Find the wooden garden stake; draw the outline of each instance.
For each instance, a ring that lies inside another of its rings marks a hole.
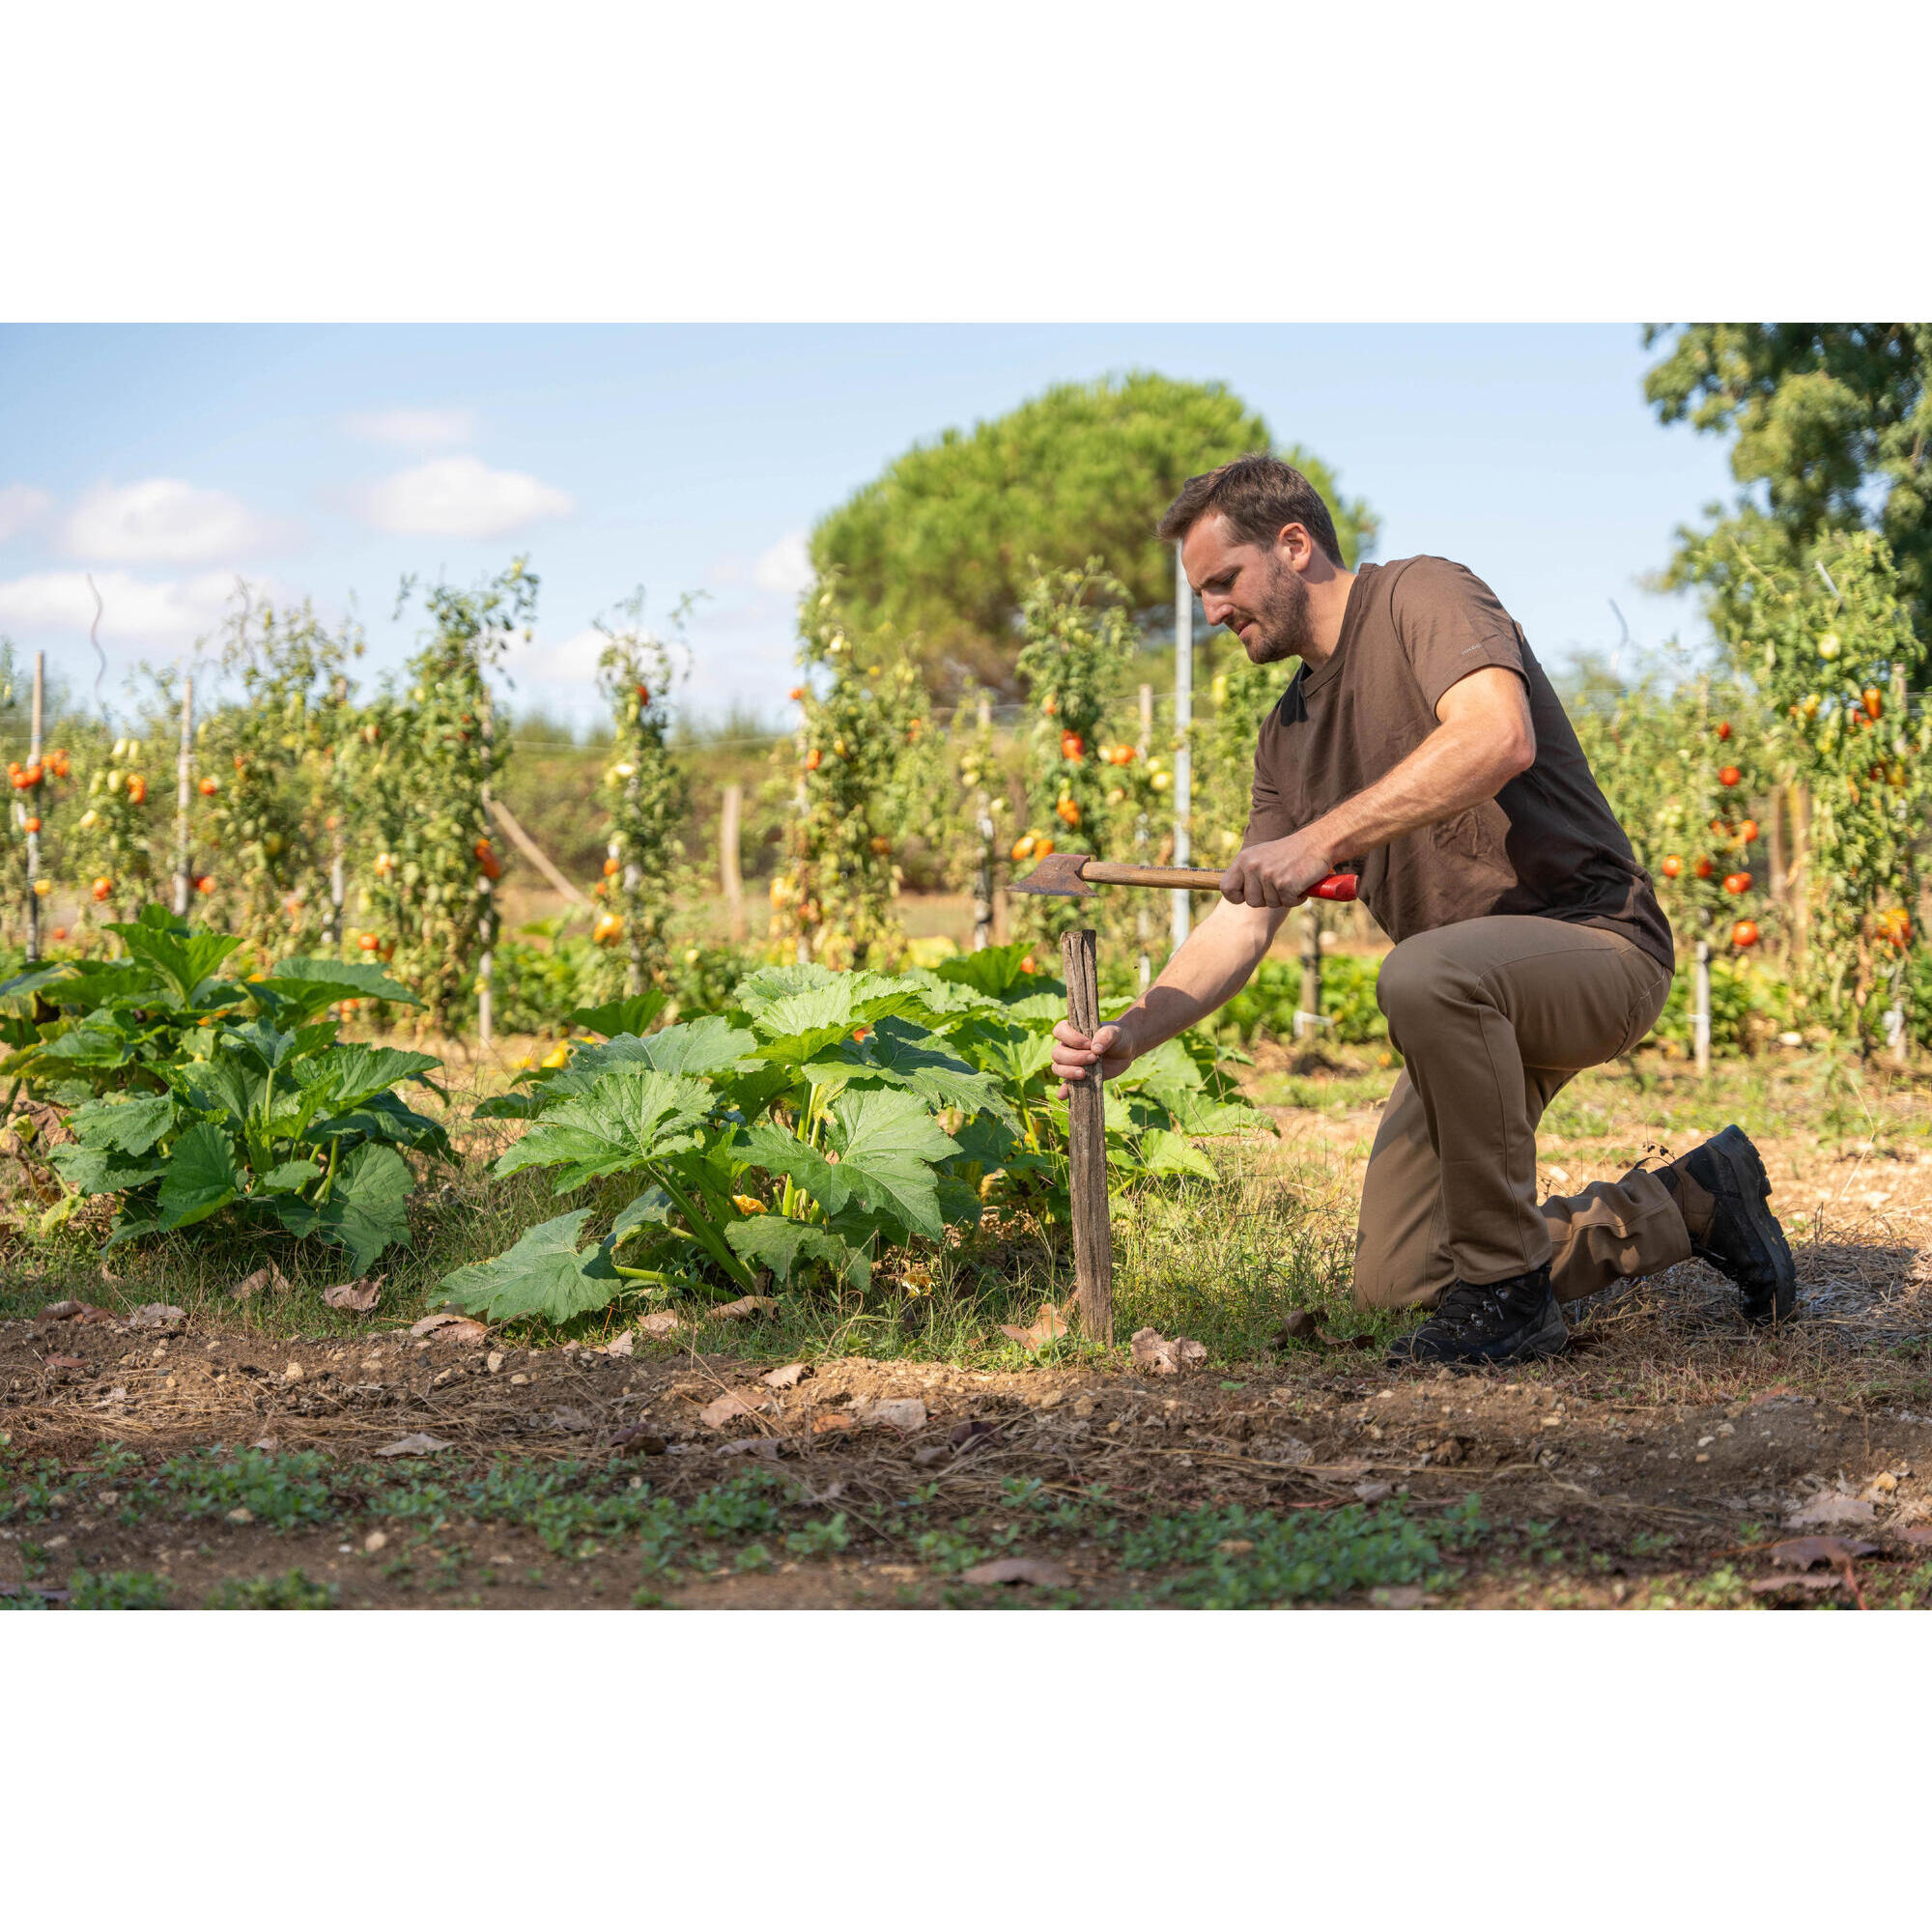
[[[1109,1345],[1113,1339],[1112,1285],[1113,1264],[1109,1216],[1103,1094],[1097,1063],[1085,1080],[1068,1088],[1069,1134],[1069,1186],[1073,1224],[1077,1304],[1087,1335]],[[1094,930],[1082,927],[1063,934],[1062,949],[1070,1022],[1075,1030],[1090,1037],[1099,1028],[1096,942]]]

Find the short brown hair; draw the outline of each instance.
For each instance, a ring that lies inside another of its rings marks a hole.
[[[1164,542],[1181,541],[1205,515],[1219,513],[1238,540],[1271,548],[1285,524],[1300,523],[1332,562],[1339,565],[1344,561],[1332,516],[1322,497],[1303,473],[1268,453],[1243,455],[1214,470],[1189,479],[1160,521],[1157,533]]]

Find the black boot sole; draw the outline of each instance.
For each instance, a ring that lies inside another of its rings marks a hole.
[[[1740,1291],[1746,1320],[1758,1324],[1788,1320],[1796,1310],[1796,1267],[1781,1225],[1766,1205],[1773,1189],[1759,1153],[1744,1132],[1733,1123],[1704,1144],[1702,1150],[1730,1177],[1733,1192],[1729,1197],[1719,1196],[1719,1207],[1741,1216],[1751,1233],[1770,1253],[1776,1280],[1770,1297]],[[1725,1271],[1719,1256],[1692,1240],[1693,1254]]]
[[[1570,1330],[1553,1296],[1534,1323],[1506,1335],[1459,1350],[1416,1350],[1420,1330],[1397,1339],[1384,1358],[1384,1366],[1393,1369],[1414,1366],[1471,1367],[1504,1365],[1517,1361],[1553,1357],[1565,1351]]]

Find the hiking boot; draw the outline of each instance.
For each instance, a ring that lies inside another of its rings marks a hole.
[[[1721,1271],[1739,1286],[1745,1318],[1754,1322],[1788,1320],[1795,1308],[1795,1266],[1781,1225],[1765,1204],[1773,1189],[1757,1149],[1734,1123],[1658,1173],[1684,1216],[1694,1255]]]
[[[1443,1293],[1436,1308],[1417,1329],[1393,1344],[1385,1360],[1390,1367],[1430,1362],[1499,1363],[1562,1352],[1569,1333],[1550,1290],[1548,1264],[1531,1272],[1484,1285],[1457,1281]]]

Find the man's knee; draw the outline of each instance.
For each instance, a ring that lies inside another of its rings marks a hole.
[[[1398,945],[1385,956],[1378,977],[1377,1000],[1399,1044],[1404,1024],[1415,1025],[1439,1013],[1443,1008],[1467,990],[1468,974],[1442,945],[1433,943],[1435,934],[1420,935]]]

